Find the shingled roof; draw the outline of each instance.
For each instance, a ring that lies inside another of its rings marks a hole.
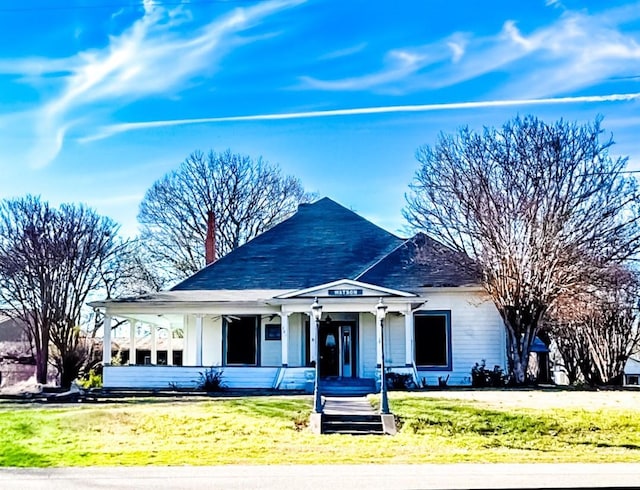
[[[213,263],[174,287],[173,290],[272,289],[301,289],[341,279],[354,279],[403,244],[404,240],[388,232],[328,198],[323,198],[311,204],[302,204],[294,215]]]
[[[467,256],[455,251],[422,233],[418,233],[380,261],[373,267],[357,278],[360,281],[371,284],[381,285],[395,289],[409,291],[425,287],[455,287],[475,284],[479,283],[474,264]]]
[[[421,233],[407,240],[395,236],[328,198],[324,198],[314,203],[301,205],[296,214],[218,260],[174,287],[172,291],[217,290],[249,290],[302,289],[342,279],[350,279],[399,290],[412,291],[424,287],[452,287],[478,283],[469,259]]]

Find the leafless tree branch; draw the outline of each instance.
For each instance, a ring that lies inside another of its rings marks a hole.
[[[206,234],[207,214],[210,210],[215,214],[217,254],[221,257],[294,213],[299,203],[311,200],[314,196],[305,192],[298,178],[282,175],[278,167],[260,159],[255,159],[228,151],[221,153],[211,151],[207,154],[197,151],[191,154],[177,170],[168,174],[153,184],[146,194],[141,204],[138,219],[141,224],[141,239],[145,246],[147,254],[166,279],[172,280],[183,279],[196,272],[204,266],[204,245]]]
[[[434,147],[425,146],[416,151],[420,167],[410,188],[404,214],[410,225],[433,234],[450,247],[466,254],[476,262],[486,290],[490,294],[505,322],[509,342],[511,370],[518,382],[525,382],[530,347],[545,314],[560,295],[582,284],[594,282],[603,268],[635,257],[640,249],[639,205],[637,184],[633,177],[623,175],[627,159],[610,157],[611,138],[601,141],[602,131],[599,117],[593,124],[581,125],[560,121],[550,125],[531,117],[517,118],[498,129],[486,128],[479,134],[465,127],[456,136],[442,135]]]

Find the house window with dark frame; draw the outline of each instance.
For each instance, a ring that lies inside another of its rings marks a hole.
[[[233,317],[225,318],[224,324],[225,328],[225,365],[251,365],[255,366],[259,364],[259,317],[253,316],[245,317]]]
[[[415,363],[418,369],[427,370],[452,370],[451,353],[451,329],[450,320],[451,316],[450,311],[421,311],[414,314],[414,357]]]
[[[281,324],[265,324],[265,340],[270,341],[276,341],[281,340]]]

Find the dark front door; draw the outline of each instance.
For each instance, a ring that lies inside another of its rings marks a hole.
[[[333,322],[329,324],[321,324],[319,334],[320,374],[321,377],[356,377],[355,363],[356,345],[355,338],[356,328],[354,322]]]
[[[339,355],[340,351],[339,346],[339,326],[325,326],[320,326],[320,343],[319,347],[320,353],[320,376],[324,377],[339,376],[340,362]]]

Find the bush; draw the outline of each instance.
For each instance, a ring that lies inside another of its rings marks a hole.
[[[90,369],[88,373],[83,378],[78,379],[78,383],[83,389],[100,388],[102,387],[102,375],[98,373],[95,369]]]
[[[227,387],[222,380],[223,376],[223,371],[212,367],[203,372],[199,373],[200,375],[200,379],[198,385],[198,389],[207,392],[217,392],[222,391]]]
[[[386,378],[387,388],[390,390],[405,390],[414,388],[415,386],[412,375],[411,374],[391,372],[386,372]]]
[[[82,377],[78,379],[78,384],[86,390],[93,388],[102,388],[102,374],[98,373],[95,369],[89,369],[89,372]]]
[[[485,360],[482,360],[481,363],[475,363],[475,364],[471,371],[472,385],[474,387],[503,387],[507,385],[509,378],[500,367],[496,364],[492,370],[487,368]]]

